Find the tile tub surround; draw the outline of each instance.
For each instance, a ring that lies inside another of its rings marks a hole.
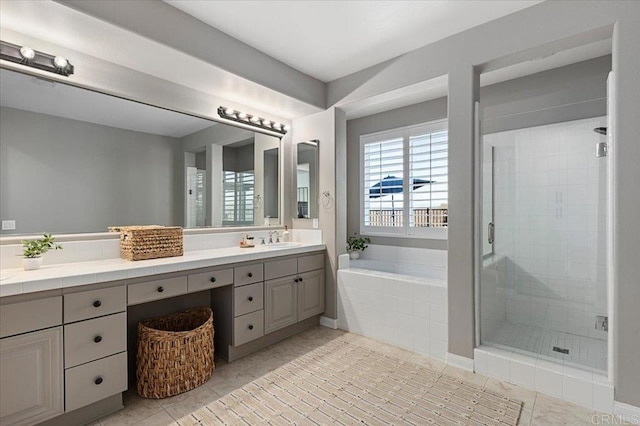
[[[562,360],[552,361],[542,356],[536,357],[500,348],[489,346],[480,346],[474,350],[474,371],[479,374],[485,375],[575,404],[604,413],[614,413],[614,388],[604,375],[595,372],[591,369],[583,368],[577,368],[571,365],[564,365]]]
[[[2,260],[2,267],[0,279],[0,297],[104,282],[186,270],[287,255],[292,255],[325,249],[325,245],[318,241],[320,232],[312,233],[293,233],[293,240],[300,243],[297,247],[270,249],[258,246],[252,249],[240,249],[237,244],[245,233],[213,234],[202,234],[191,236],[185,236],[185,251],[184,256],[131,262],[119,258],[119,240],[115,255],[101,244],[112,241],[108,240],[69,242],[63,243],[65,247],[62,251],[47,253],[47,255],[65,251],[68,246],[73,253],[79,250],[93,250],[92,257],[101,253],[106,257],[90,260],[83,258],[74,262],[62,262],[45,265],[37,271],[24,271],[18,267],[5,269],[4,256]],[[10,246],[0,246],[5,249],[3,257]],[[256,236],[261,236],[262,232],[250,233]]]
[[[445,279],[427,278],[400,274],[401,268],[395,262],[395,272],[385,272],[352,267],[347,255],[341,255],[339,259],[338,282],[338,325],[340,329],[368,337],[440,360],[445,360],[448,347],[447,287]],[[414,272],[425,265],[407,264],[406,272]],[[432,275],[437,275],[443,272],[435,267]],[[372,263],[364,262],[370,268]],[[384,265],[381,261],[378,266]]]

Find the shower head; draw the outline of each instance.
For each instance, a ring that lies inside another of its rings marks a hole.
[[[599,134],[603,135],[607,135],[607,127],[597,127],[593,129],[593,131]]]

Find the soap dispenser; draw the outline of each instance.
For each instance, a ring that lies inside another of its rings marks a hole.
[[[285,230],[283,233],[283,239],[282,237],[283,242],[290,242],[291,240],[290,232],[288,231],[288,227],[289,226],[285,225]]]

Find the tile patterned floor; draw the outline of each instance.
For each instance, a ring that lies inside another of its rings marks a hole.
[[[420,364],[464,379],[523,401],[524,405],[519,424],[526,425],[587,425],[592,424],[593,411],[513,385],[453,367],[421,355],[360,336],[338,330],[333,330],[323,327],[317,327],[271,346],[231,364],[219,361],[214,375],[205,385],[184,394],[161,400],[149,400],[138,397],[133,390],[126,392],[124,397],[125,409],[94,422],[93,426],[120,425],[178,426],[184,417],[204,406],[307,352],[335,339],[341,339],[375,351]]]
[[[580,366],[591,368],[604,372],[607,368],[607,342],[603,340],[570,334],[570,333],[555,331],[543,328],[505,322],[488,343],[496,344],[509,349],[513,348],[537,354],[552,359],[557,359]],[[569,354],[566,355],[552,350],[554,346],[569,349]]]

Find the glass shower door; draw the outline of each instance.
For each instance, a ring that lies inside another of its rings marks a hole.
[[[480,337],[482,345],[494,345],[540,357],[603,371],[607,370],[607,334],[606,330],[607,302],[607,160],[596,156],[596,145],[605,139],[593,129],[606,126],[606,117],[592,118],[506,131],[483,135],[483,196],[482,205],[483,259],[480,289]],[[494,227],[494,240],[490,244],[491,222]]]

